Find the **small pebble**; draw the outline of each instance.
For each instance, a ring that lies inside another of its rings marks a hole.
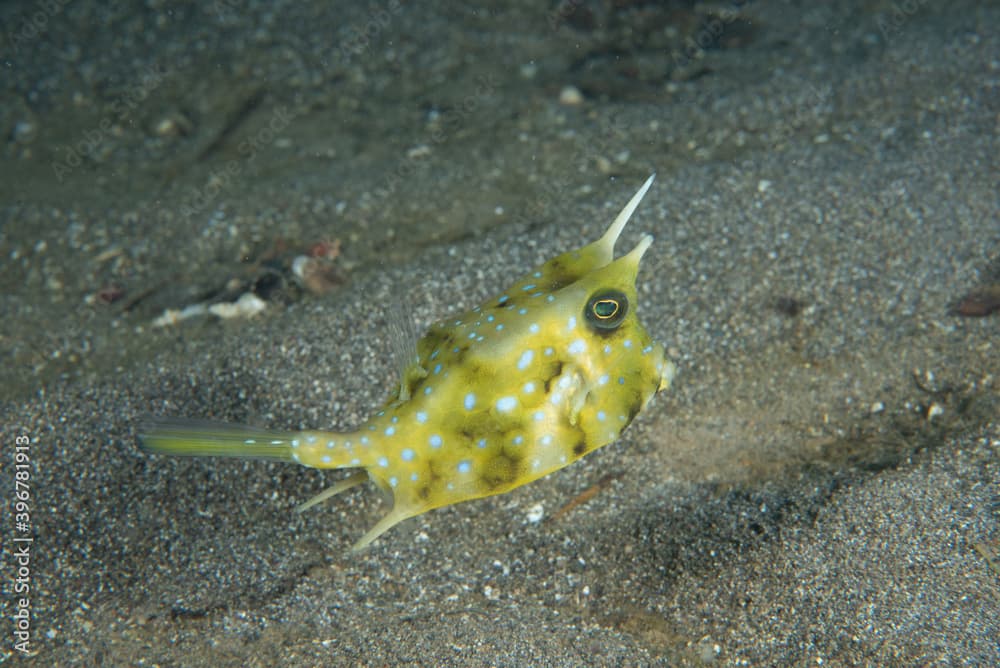
[[[410,159],[416,159],[429,156],[432,152],[430,146],[424,144],[420,144],[407,150],[407,157]]]
[[[178,112],[171,112],[155,123],[154,128],[155,134],[162,137],[176,137],[189,135],[193,129],[193,123],[184,115]]]
[[[15,143],[26,144],[31,142],[36,137],[36,125],[29,121],[18,121],[15,125],[11,134],[11,137]]]
[[[561,90],[559,97],[559,103],[568,106],[580,106],[584,101],[584,97],[581,91],[574,86],[566,86]]]

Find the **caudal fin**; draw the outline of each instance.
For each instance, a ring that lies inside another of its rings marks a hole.
[[[292,455],[292,441],[295,434],[220,422],[192,420],[182,418],[157,417],[145,419],[139,430],[139,445],[146,452],[179,456],[196,456],[249,458],[292,462]]]

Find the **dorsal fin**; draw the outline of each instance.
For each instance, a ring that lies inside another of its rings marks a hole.
[[[401,301],[397,295],[390,299],[387,314],[387,328],[390,341],[390,350],[394,365],[399,374],[399,382],[398,401],[405,401],[409,399],[410,376],[424,377],[427,371],[420,367],[417,349],[418,333],[415,326],[412,310]]]

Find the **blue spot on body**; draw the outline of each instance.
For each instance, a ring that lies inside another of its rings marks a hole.
[[[534,284],[529,284],[522,287],[522,290],[527,292],[528,291],[532,290],[537,286]]]
[[[533,358],[533,350],[525,350],[521,355],[519,359],[517,364],[517,368],[522,371],[527,369],[531,362]]]
[[[519,314],[523,315],[527,314],[527,309],[525,308],[520,308],[518,311]]]
[[[401,451],[400,456],[402,460],[407,462],[412,461],[415,457],[415,453],[413,449],[409,448],[406,448]]]
[[[394,435],[395,431],[394,427],[390,426],[385,429],[385,435],[390,436]]]
[[[475,406],[476,402],[476,398],[475,394],[470,392],[465,396],[463,404],[466,410],[472,410]]]
[[[384,456],[383,456],[378,459],[378,465],[383,468],[387,468],[389,465],[388,459]]]
[[[580,354],[585,352],[586,347],[585,342],[581,339],[577,339],[570,344],[567,351],[571,354]]]
[[[514,445],[519,445],[523,443],[523,436],[519,435],[514,437],[512,441]]]
[[[443,366],[439,363],[435,365],[433,372],[434,374],[438,374],[441,370]]]
[[[598,411],[597,415],[597,419],[600,421],[604,421],[606,418],[606,413],[602,410],[603,411]]]
[[[457,469],[459,473],[468,473],[471,469],[471,463],[467,460],[462,460],[457,464]]]
[[[619,377],[618,379],[618,383],[619,385],[623,385],[625,384],[625,380],[624,377]]]
[[[517,404],[516,397],[506,396],[497,400],[496,405],[498,411],[505,412],[513,411]]]
[[[434,434],[429,437],[428,441],[432,448],[437,448],[441,447],[443,441],[441,436],[437,434]]]
[[[487,439],[483,438],[481,440],[480,438],[477,444],[480,449],[485,449],[487,446]]]
[[[496,327],[496,331],[500,331],[503,330],[504,326],[503,324],[498,324]]]
[[[536,323],[532,323],[529,327],[529,331],[532,333],[538,333],[540,328],[538,324]]]
[[[555,296],[551,294],[550,294],[546,296],[546,301],[551,303],[552,302],[555,300]]]
[[[424,388],[424,394],[426,395],[430,395],[432,392],[432,387],[428,386]]]
[[[419,411],[414,415],[418,423],[426,423],[428,419],[427,413],[423,411]]]

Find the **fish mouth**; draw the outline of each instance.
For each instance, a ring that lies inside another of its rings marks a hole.
[[[677,371],[676,365],[670,360],[665,358],[663,362],[663,368],[660,375],[660,383],[658,391],[662,391],[670,387],[676,375]]]

